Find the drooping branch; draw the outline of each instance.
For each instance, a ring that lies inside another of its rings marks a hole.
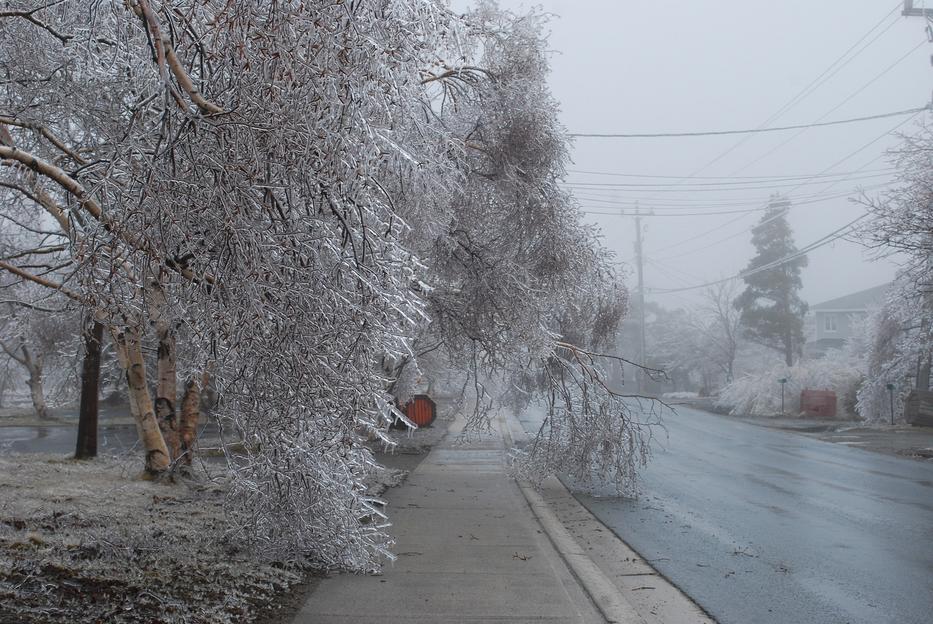
[[[38,11],[48,8],[53,5],[46,5],[30,10],[8,10],[0,11],[0,18],[20,18],[28,21],[49,33],[57,39],[63,44],[66,44],[75,37],[72,35],[67,35],[62,33],[53,27],[35,16]]]
[[[3,269],[23,279],[50,289],[60,292],[69,298],[80,303],[86,303],[85,298],[78,294],[64,287],[64,285],[33,274],[7,262],[0,260],[0,269]]]
[[[224,109],[205,98],[195,86],[189,75],[184,69],[170,41],[166,36],[163,40],[166,53],[166,57],[173,74],[181,87],[188,95],[195,104],[204,112],[210,114],[220,114],[225,112]]]
[[[10,146],[0,145],[0,159],[9,159],[20,163],[32,170],[52,180],[77,199],[79,204],[92,216],[103,223],[107,222],[100,205],[82,185],[61,168],[31,153]]]
[[[19,355],[16,348],[8,346],[5,342],[0,341],[0,347],[6,355],[18,363],[25,367],[28,367],[28,360],[25,358],[28,357],[28,352],[26,353],[26,357]]]
[[[49,141],[54,146],[80,165],[85,165],[89,162],[49,130],[45,125],[34,122],[18,119],[14,117],[0,116],[0,125],[7,125],[20,127],[34,131]]]
[[[175,262],[161,253],[143,237],[134,235],[119,226],[115,221],[104,214],[101,206],[82,185],[61,168],[28,152],[10,146],[0,145],[0,159],[6,159],[21,163],[35,172],[52,180],[73,196],[84,209],[108,231],[114,233],[127,244],[146,253],[154,260],[175,271],[187,280],[197,283],[202,281],[211,284],[215,283],[214,277],[209,274],[196,275],[194,271]],[[56,205],[51,200],[45,201],[40,193],[34,196],[60,223],[68,223],[62,212],[51,209]]]
[[[162,32],[158,19],[147,0],[136,0],[129,2],[130,7],[144,22],[151,37],[152,44],[156,53],[156,60],[163,80],[166,84],[167,88],[172,89],[168,77],[168,70],[174,76],[178,83],[200,110],[209,114],[217,114],[225,112],[222,108],[206,99],[196,87],[179,59],[169,36]]]

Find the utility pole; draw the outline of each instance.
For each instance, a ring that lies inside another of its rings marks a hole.
[[[931,368],[933,368],[933,356],[928,352],[918,357],[914,390],[907,396],[908,405],[913,397],[920,400],[920,393],[929,393],[931,384]],[[933,10],[925,7],[925,1],[921,0],[921,8],[914,8],[915,0],[905,0],[902,15],[910,17],[922,17],[925,21],[925,32],[929,42],[933,44]],[[933,312],[933,292],[927,292],[922,305],[920,325],[920,332],[923,336],[929,329]],[[891,421],[892,427],[895,423],[894,410],[894,383],[887,383],[890,396]],[[927,257],[928,267],[933,268],[933,258]],[[933,238],[933,234],[928,233],[929,240]],[[909,418],[905,405],[905,417]],[[933,106],[932,98],[928,106]],[[931,56],[931,64],[933,64],[933,56]]]
[[[920,17],[925,18],[926,22],[925,30],[929,42],[933,43],[933,9],[929,8],[925,8],[925,0],[922,4],[921,8],[914,8],[915,0],[904,0],[904,7],[902,11],[902,16],[913,17]],[[933,64],[933,56],[931,56],[931,64]],[[930,104],[933,105],[933,100]]]
[[[905,0],[902,15],[925,18],[926,22],[925,29],[929,42],[933,43],[933,9],[925,7],[925,2],[921,2],[921,8],[914,8],[915,0]],[[931,373],[931,356],[927,355],[925,359],[922,355],[919,359],[917,365],[916,390],[930,391]],[[921,321],[921,334],[928,329],[930,321],[929,315],[933,309],[933,293],[926,296],[925,313]],[[892,392],[892,426],[893,424],[893,390],[890,383],[889,388]],[[933,258],[929,258],[928,263],[933,267]],[[931,56],[931,64],[933,64],[933,56]],[[933,106],[933,98],[931,98],[931,106]]]
[[[640,346],[638,363],[643,366],[646,364],[646,322],[644,276],[644,264],[641,213],[636,202],[635,217],[636,233],[635,250],[637,266],[639,310],[639,330]],[[640,394],[645,391],[645,377],[644,370],[640,369],[636,371],[637,389]]]

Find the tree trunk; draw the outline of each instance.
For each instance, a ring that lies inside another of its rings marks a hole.
[[[205,372],[200,381],[194,375],[187,381],[181,405],[181,416],[179,424],[180,454],[179,461],[186,465],[190,466],[195,452],[197,429],[200,416],[200,407],[201,391],[207,382],[208,376]]]
[[[12,359],[24,367],[30,375],[26,383],[30,389],[31,399],[36,413],[40,419],[49,419],[50,415],[45,402],[42,379],[42,354],[37,354],[34,358],[25,344],[20,345],[21,356],[15,347],[10,347],[0,341],[0,348]]]
[[[785,362],[788,367],[793,366],[794,360],[794,351],[793,336],[791,332],[787,331],[784,336],[785,358]]]
[[[159,426],[173,461],[180,457],[180,446],[176,405],[177,394],[176,345],[167,308],[165,293],[159,281],[154,279],[147,290],[150,317],[155,328],[158,343],[157,376],[155,408]]]
[[[90,328],[85,328],[85,351],[82,368],[82,380],[78,429],[75,459],[89,459],[97,456],[98,430],[98,411],[101,357],[101,350],[103,335],[103,324],[95,320]]]
[[[137,429],[146,454],[145,467],[147,473],[153,476],[158,476],[167,472],[171,464],[169,452],[157,421],[153,403],[147,385],[145,366],[138,330],[126,328],[121,331],[115,331],[113,337],[119,359],[124,368],[128,385],[131,405],[137,425]]]
[[[43,371],[42,364],[42,354],[37,354],[33,357],[24,344],[21,348],[23,354],[25,364],[29,373],[29,378],[27,384],[30,390],[31,398],[35,411],[40,419],[51,419],[45,400],[42,376]]]
[[[930,390],[931,374],[931,364],[933,364],[931,360],[932,356],[929,355],[925,358],[921,358],[921,363],[918,370],[916,389],[922,391],[926,391]]]

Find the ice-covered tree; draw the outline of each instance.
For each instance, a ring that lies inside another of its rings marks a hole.
[[[418,335],[414,354],[399,362],[399,379],[413,379],[413,366],[425,372],[439,364],[458,369],[474,405],[467,430],[488,429],[496,394],[486,383],[506,388],[519,403],[539,398],[545,403],[547,421],[521,462],[523,473],[535,479],[562,469],[590,477],[595,464],[625,487],[630,484],[636,463],[645,456],[647,436],[621,399],[606,387],[603,369],[609,360],[599,355],[613,335],[626,306],[626,292],[595,232],[584,225],[580,210],[559,184],[567,161],[568,139],[558,120],[558,106],[549,91],[545,16],[538,12],[515,15],[485,1],[464,17],[470,41],[459,66],[443,65],[425,76],[429,86],[443,76],[447,80],[434,89],[433,115],[458,141],[450,156],[458,178],[444,193],[404,188],[397,203],[409,223],[425,223],[419,216],[426,210],[436,216],[430,226],[412,228],[413,245],[428,269],[422,294],[429,322]]]
[[[741,313],[741,320],[746,338],[780,352],[784,357],[786,366],[791,366],[796,358],[801,354],[804,341],[803,322],[807,309],[806,303],[801,300],[798,293],[802,285],[800,273],[807,264],[806,256],[793,257],[797,251],[786,215],[790,208],[790,201],[780,196],[773,196],[759,223],[752,231],[752,242],[757,252],[745,270],[745,289],[736,299],[734,304]]]
[[[930,390],[930,360],[933,355],[933,130],[928,116],[919,126],[916,132],[904,137],[900,146],[888,154],[897,171],[896,186],[877,197],[864,197],[860,202],[870,211],[870,218],[860,230],[860,240],[881,256],[899,254],[901,269],[887,296],[885,305],[872,316],[868,326],[866,380],[859,392],[858,409],[863,418],[870,420],[887,420],[891,408],[889,383],[894,386],[895,416],[902,414],[904,401],[911,389]]]
[[[30,293],[18,293],[16,303],[0,304],[0,309],[6,317],[0,329],[0,355],[9,358],[24,373],[34,411],[41,420],[51,418],[49,399],[51,393],[67,396],[73,395],[76,386],[72,368],[74,359],[76,314],[65,307],[59,310],[50,310],[29,304],[29,299],[39,299],[44,306],[62,304],[30,288]]]
[[[51,231],[46,231],[28,212],[0,204],[0,358],[7,360],[2,384],[12,384],[12,377],[25,373],[33,408],[40,419],[50,418],[49,398],[62,399],[72,395],[76,386],[72,368],[76,344],[75,337],[77,318],[74,305],[58,293],[8,271],[4,267],[23,266],[45,279],[54,279],[72,266],[67,249]]]
[[[738,293],[739,285],[738,281],[728,281],[709,287],[704,293],[704,303],[701,310],[707,319],[707,330],[706,334],[709,347],[709,356],[724,376],[726,383],[731,383],[735,377],[735,365],[741,341],[741,313],[732,305]]]
[[[6,3],[0,17],[0,48],[16,53],[0,55],[0,122],[5,130],[0,152],[4,200],[36,215],[41,211],[70,249],[75,268],[51,286],[72,295],[108,324],[127,376],[150,473],[169,471],[173,459],[158,424],[142,347],[149,322],[181,328],[189,358],[176,364],[179,379],[197,379],[209,369],[223,397],[217,411],[224,428],[244,441],[242,453],[229,462],[234,475],[228,507],[235,533],[273,555],[305,553],[324,566],[368,567],[387,540],[381,522],[361,522],[373,512],[362,480],[372,460],[359,432],[379,429],[389,415],[383,380],[372,370],[377,354],[406,351],[404,336],[422,310],[410,288],[416,265],[400,241],[405,224],[394,214],[382,176],[397,161],[432,161],[399,130],[418,126],[426,110],[420,71],[433,66],[448,44],[449,13],[438,3],[405,0],[356,2],[176,1],[35,2],[23,0]]]
[[[304,554],[323,566],[367,569],[387,545],[386,525],[365,492],[364,477],[374,462],[364,438],[380,435],[395,413],[378,362],[400,362],[443,349],[447,363],[465,365],[475,390],[487,375],[533,373],[543,380],[555,425],[530,455],[537,474],[562,468],[571,457],[577,470],[598,467],[628,481],[646,450],[642,421],[631,418],[620,398],[605,390],[593,348],[618,316],[625,299],[603,251],[558,183],[568,146],[546,84],[546,59],[540,15],[513,17],[486,4],[462,21],[434,0],[361,0],[354,2],[243,0],[107,0],[100,2],[15,0],[0,11],[0,49],[16,51],[0,57],[0,187],[5,205],[32,217],[69,251],[69,266],[46,278],[14,263],[4,269],[77,301],[108,326],[126,376],[150,474],[165,475],[185,456],[179,427],[187,400],[177,400],[173,378],[192,390],[208,372],[221,395],[216,418],[242,444],[228,448],[233,476],[227,505],[233,534],[273,556]],[[144,357],[145,340],[157,343],[156,376]],[[575,319],[593,326],[561,328],[561,319]],[[589,344],[573,344],[561,338],[572,330]]]

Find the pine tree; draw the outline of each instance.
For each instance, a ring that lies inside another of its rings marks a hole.
[[[808,305],[797,295],[801,286],[801,269],[807,265],[807,256],[801,256],[767,269],[755,272],[755,270],[792,256],[797,252],[792,233],[786,217],[790,207],[790,201],[779,195],[774,195],[760,222],[753,230],[752,242],[757,252],[745,271],[746,289],[733,303],[740,312],[745,335],[748,339],[783,353],[788,366],[792,365],[795,357],[801,354],[804,341],[803,321]]]

